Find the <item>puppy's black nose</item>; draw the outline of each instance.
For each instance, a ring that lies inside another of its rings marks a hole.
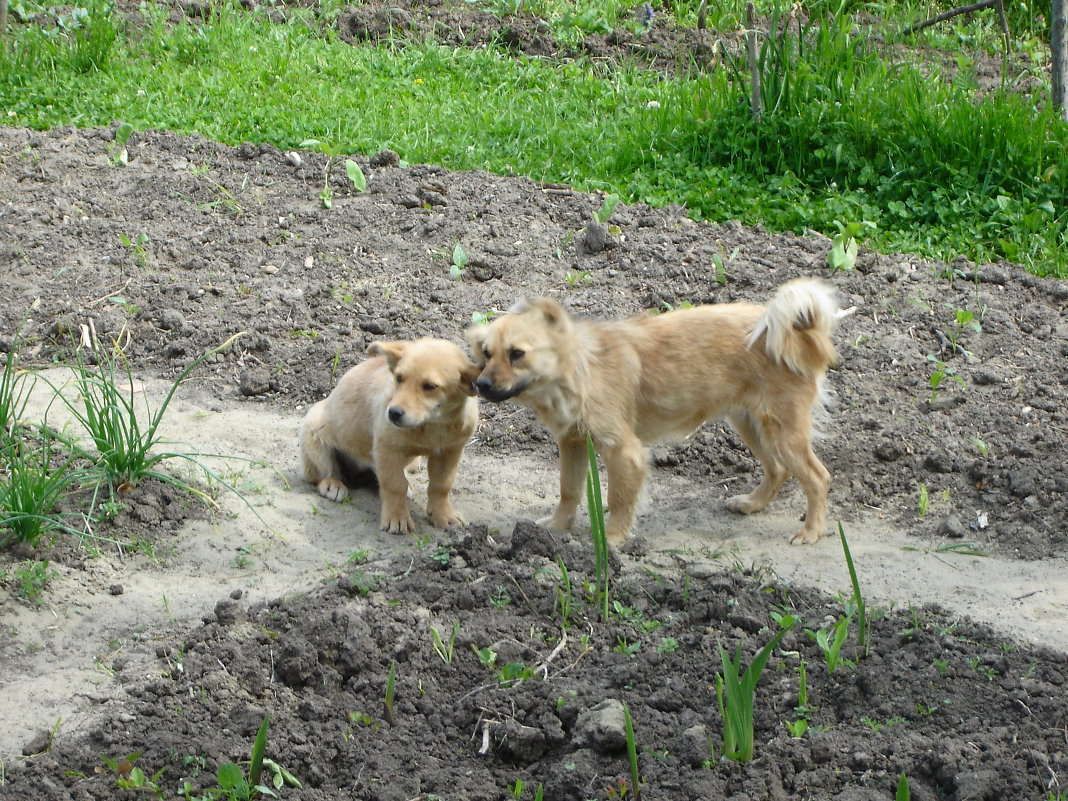
[[[475,387],[479,394],[484,395],[490,392],[493,388],[493,381],[489,378],[482,376],[477,379],[475,383]]]
[[[395,425],[399,425],[403,418],[405,413],[403,409],[391,406],[389,407],[387,412],[389,420]]]

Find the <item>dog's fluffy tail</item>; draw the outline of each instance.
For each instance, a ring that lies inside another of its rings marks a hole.
[[[783,364],[799,375],[821,378],[837,358],[831,335],[838,317],[838,308],[833,289],[822,281],[810,278],[798,278],[781,285],[766,307],[764,313],[748,337],[747,344],[750,348],[761,346],[770,358]]]

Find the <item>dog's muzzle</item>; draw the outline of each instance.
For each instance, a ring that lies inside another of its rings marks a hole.
[[[521,385],[509,388],[501,388],[496,386],[490,378],[480,377],[475,383],[475,387],[479,395],[485,399],[494,403],[498,403],[513,397],[519,394],[526,388],[525,385]]]
[[[399,427],[405,427],[407,424],[405,420],[405,410],[395,406],[390,406],[387,411],[387,415],[390,422]]]

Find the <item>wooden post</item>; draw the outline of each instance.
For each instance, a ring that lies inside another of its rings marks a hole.
[[[1051,38],[1050,43],[1052,63],[1051,71],[1052,87],[1052,101],[1055,107],[1059,109],[1063,119],[1068,120],[1068,92],[1066,92],[1066,62],[1068,62],[1068,46],[1066,46],[1066,0],[1051,0]]]
[[[755,6],[752,0],[747,0],[746,6],[747,22],[747,52],[751,83],[751,110],[754,122],[759,122],[762,114],[761,85],[761,79],[757,57],[756,24]]]

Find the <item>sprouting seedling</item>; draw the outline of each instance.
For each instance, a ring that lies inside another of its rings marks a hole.
[[[323,153],[327,158],[324,174],[323,188],[319,195],[323,208],[328,210],[332,208],[333,191],[330,186],[330,175],[333,162],[339,154],[338,149],[314,138],[302,141],[299,147],[316,149]],[[363,191],[366,185],[365,178],[361,188],[346,162],[346,170],[350,178],[359,190]],[[363,175],[356,162],[351,162],[355,170],[359,172],[359,177],[363,179]]]
[[[919,489],[918,508],[918,515],[920,518],[924,518],[928,512],[929,502],[929,492],[926,484],[921,484]]]
[[[586,483],[588,504],[595,556],[595,605],[603,622],[608,620],[610,605],[610,593],[608,567],[608,547],[600,481],[596,453],[591,435],[587,432],[587,442],[588,470]]]
[[[132,239],[125,235],[120,233],[120,241],[134,256],[139,266],[143,267],[147,266],[148,254],[146,246],[150,240],[146,232],[140,232],[136,237]]]
[[[609,194],[604,199],[601,206],[594,215],[595,220],[600,223],[605,224],[612,216],[620,200],[619,196],[615,194]]]
[[[715,271],[715,280],[721,286],[727,284],[727,275],[723,258],[717,253],[712,256],[712,259]]]
[[[447,641],[443,639],[441,634],[436,627],[431,627],[431,634],[432,644],[435,651],[447,665],[451,665],[455,651],[455,645],[460,628],[458,621],[453,624]]]
[[[796,716],[793,721],[787,721],[786,725],[793,738],[800,739],[808,731],[809,725],[808,718],[811,712],[808,702],[807,687],[807,669],[805,661],[801,659],[799,666],[799,681],[798,704],[794,709]]]
[[[856,611],[858,625],[857,638],[857,643],[860,650],[858,657],[862,656],[866,657],[869,653],[870,639],[870,633],[866,607],[860,587],[859,580],[849,546],[841,523],[839,520],[838,529],[853,590],[853,594],[851,599],[853,607]]]
[[[897,785],[895,797],[895,801],[910,801],[910,791],[909,784],[905,772],[902,772]]]
[[[839,228],[838,232],[832,239],[832,245],[827,257],[828,266],[835,272],[852,270],[855,266],[858,250],[857,239],[867,227],[873,230],[877,227],[875,223],[870,221],[844,223],[835,219],[835,225]]]
[[[944,362],[929,354],[925,357],[936,366],[929,379],[929,384],[931,391],[929,400],[932,404],[936,399],[939,388],[945,379],[949,379],[957,382],[962,388],[967,389],[967,384],[962,378],[954,373],[953,369]]]
[[[127,143],[134,130],[133,125],[129,123],[121,123],[117,129],[115,135],[115,145],[112,151],[111,156],[113,163],[117,166],[125,166],[128,162],[129,154],[128,156]]]
[[[628,706],[624,701],[622,705],[624,718],[628,762],[630,771],[632,792],[634,801],[640,801],[640,777],[638,764],[636,743],[632,719]]]
[[[467,254],[461,243],[457,242],[452,253],[452,263],[450,267],[450,277],[458,280],[462,278],[469,259]]]
[[[950,335],[950,339],[955,349],[960,349],[959,340],[966,329],[977,333],[981,333],[982,327],[974,312],[970,310],[958,308],[954,310],[954,328]]]
[[[366,177],[359,165],[353,159],[346,159],[345,164],[346,174],[357,190],[363,193],[366,189]]]
[[[557,588],[557,597],[562,623],[565,628],[569,626],[573,602],[570,575],[562,557],[558,553],[557,560],[560,571],[560,583]]]
[[[394,727],[394,703],[395,687],[396,661],[392,659],[387,679],[384,698],[384,718],[390,727]]]
[[[491,318],[501,313],[499,309],[494,308],[484,312],[478,311],[472,312],[471,319],[472,324],[477,325],[488,325]]]
[[[984,440],[976,436],[971,438],[971,442],[981,456],[986,456],[988,451],[988,447]]]
[[[573,287],[585,283],[592,281],[591,271],[567,271],[564,276],[564,280],[566,284]]]
[[[827,667],[829,673],[833,673],[837,668],[839,664],[854,664],[840,656],[841,649],[848,635],[849,629],[854,614],[851,608],[847,614],[840,616],[837,621],[829,626],[816,631],[806,629],[805,631],[817,644],[824,656]]]
[[[742,673],[741,666],[742,644],[738,645],[733,659],[729,657],[722,644],[718,644],[723,671],[716,676],[716,689],[718,705],[724,722],[723,739],[723,752],[725,756],[740,762],[752,761],[754,748],[753,719],[755,689],[760,676],[772,652],[798,621],[793,615],[773,615],[779,624],[779,630],[765,646],[757,653],[749,667]]]

